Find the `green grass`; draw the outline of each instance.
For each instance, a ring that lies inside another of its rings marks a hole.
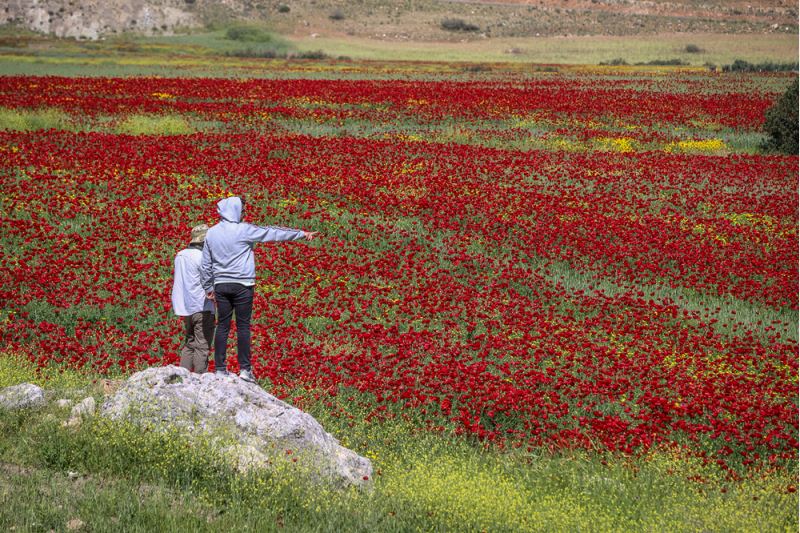
[[[242,24],[223,27],[212,31],[201,31],[165,36],[144,37],[138,36],[130,38],[139,51],[153,54],[214,55],[221,55],[247,49],[257,52],[273,51],[277,54],[285,54],[294,50],[293,46],[283,37],[273,34],[258,26]]]
[[[21,311],[28,314],[31,320],[56,323],[65,328],[67,332],[74,333],[76,328],[87,323],[98,323],[102,322],[117,323],[136,323],[142,325],[155,325],[155,319],[148,320],[141,317],[141,309],[132,306],[108,305],[101,307],[94,305],[88,305],[80,303],[64,308],[58,308],[42,300],[34,300],[21,307]]]
[[[208,519],[215,516],[214,507],[189,493],[184,493],[157,485],[146,485],[120,478],[90,476],[70,477],[67,473],[50,469],[22,468],[10,464],[0,465],[0,499],[11,506],[0,512],[0,527],[7,531],[65,531],[70,529],[100,531],[122,530],[147,532],[158,531],[202,531],[211,529]]]
[[[54,129],[63,130],[70,130],[74,129],[74,124],[68,114],[56,108],[32,109],[11,109],[0,106],[0,130],[25,131]]]
[[[96,131],[137,135],[181,135],[199,132],[213,132],[228,129],[274,131],[276,127],[287,133],[320,137],[399,138],[410,140],[475,145],[508,150],[569,150],[585,152],[596,150],[614,150],[615,146],[609,140],[577,141],[552,137],[544,140],[541,136],[560,126],[556,123],[538,123],[519,118],[477,121],[459,124],[423,124],[407,118],[388,124],[379,124],[363,120],[319,122],[311,119],[288,119],[280,117],[262,120],[240,121],[227,125],[219,121],[207,120],[186,114],[172,113],[162,115],[148,114],[129,114],[120,121],[113,116],[100,116],[89,119],[77,119],[56,108],[25,110],[0,108],[0,129],[27,131],[34,129],[55,129],[77,131]],[[737,131],[710,126],[662,128],[673,139],[708,139],[722,141],[722,150],[702,152],[707,154],[758,153],[766,137],[763,133]],[[631,142],[635,151],[662,150],[681,151],[672,143],[656,143],[640,144],[634,138]],[[608,139],[626,139],[629,132],[614,125],[606,125]],[[486,131],[517,131],[521,133],[513,139],[486,136]],[[316,104],[307,107],[347,108],[356,106],[329,104]],[[173,98],[165,93],[161,98]]]
[[[639,286],[648,299],[652,299],[657,302],[672,302],[680,308],[695,313],[705,320],[714,319],[712,326],[717,333],[729,335],[741,333],[740,329],[751,329],[756,337],[767,337],[777,334],[778,338],[798,341],[798,311],[790,308],[778,309],[738,299],[730,295],[720,296],[700,293],[690,288],[681,287],[673,288],[657,283],[647,286]],[[612,280],[595,277],[592,273],[578,271],[565,262],[547,262],[546,279],[555,285],[561,285],[570,292],[599,290],[610,297],[630,291],[630,287],[621,286]],[[763,329],[771,323],[775,329],[772,333]],[[535,265],[539,262],[536,258],[530,258],[530,264]]]
[[[420,42],[399,42],[337,37],[303,37],[289,41],[300,50],[322,49],[331,56],[346,56],[355,59],[387,60],[495,62],[596,65],[620,57],[630,64],[658,60],[677,58],[696,66],[712,63],[719,66],[733,63],[737,58],[759,63],[776,57],[786,61],[796,61],[798,49],[797,36],[788,34],[750,35],[716,34],[666,34],[657,36],[635,36],[621,37],[599,36],[543,37],[521,39],[507,38],[486,39],[460,43]],[[686,53],[685,46],[690,41],[704,49],[702,53]],[[507,53],[514,48],[518,53]]]
[[[753,472],[738,482],[725,477],[716,469],[666,449],[637,458],[580,452],[530,453],[520,450],[500,451],[441,434],[422,432],[401,421],[368,422],[356,394],[314,400],[314,391],[297,391],[303,406],[344,444],[371,459],[376,470],[372,490],[340,490],[310,482],[296,471],[280,469],[243,475],[233,471],[212,440],[188,441],[177,432],[143,430],[133,426],[93,418],[77,428],[65,428],[61,423],[70,411],[53,405],[39,410],[0,412],[0,491],[4,504],[0,509],[0,528],[7,530],[63,530],[79,522],[92,531],[243,530],[257,526],[260,530],[381,531],[439,530],[479,531],[629,530],[703,530],[788,531],[797,529],[797,494],[786,491],[797,482],[790,472]],[[103,396],[91,376],[51,370],[41,371],[13,356],[0,357],[0,386],[27,380],[45,384],[52,398],[80,398],[92,393],[100,402]]]
[[[190,123],[188,119],[180,115],[175,114],[165,115],[153,115],[131,114],[123,119],[115,128],[116,133],[132,135],[184,135],[194,133],[195,129]]]
[[[433,62],[514,64],[523,69],[518,74],[524,76],[527,68],[535,70],[535,65],[551,64],[596,66],[619,57],[630,64],[675,58],[688,63],[695,69],[705,69],[707,64],[721,66],[731,64],[738,59],[752,63],[796,61],[798,52],[797,35],[779,33],[771,34],[665,34],[654,37],[631,36],[627,37],[591,36],[477,39],[466,42],[400,42],[345,36],[292,37],[271,33],[259,26],[243,25],[228,25],[212,30],[195,31],[168,36],[147,37],[124,35],[97,42],[84,42],[33,35],[22,30],[7,30],[0,42],[0,75],[126,76],[147,75],[177,76],[292,77],[294,68],[264,71],[256,58],[321,51],[328,56],[374,61],[397,61],[394,75],[377,70],[372,76],[402,76],[402,70],[412,67],[402,62],[418,61],[428,63],[429,67],[414,66],[414,72],[435,76],[454,66],[437,65]],[[319,68],[302,69],[302,77],[335,76],[358,76],[327,62]],[[634,70],[663,70],[671,67],[625,67]],[[703,52],[686,52],[687,43],[698,46]]]

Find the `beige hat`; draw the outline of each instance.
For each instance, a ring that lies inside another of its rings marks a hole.
[[[206,234],[209,228],[206,224],[201,224],[192,228],[191,233],[191,239],[190,244],[200,244],[204,242]]]

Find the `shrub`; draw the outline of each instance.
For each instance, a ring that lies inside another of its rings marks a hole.
[[[769,135],[769,139],[764,143],[763,148],[769,151],[775,151],[787,154],[798,154],[798,136],[799,132],[798,121],[798,80],[796,77],[794,81],[772,107],[767,110],[765,118],[764,131]]]
[[[307,51],[297,54],[292,57],[299,59],[312,59],[316,60],[325,59],[329,57],[326,53],[320,50],[315,51]]]
[[[628,62],[621,58],[616,58],[608,61],[602,62],[598,64],[605,66],[619,66],[628,65]]]
[[[290,8],[288,5],[284,4],[280,4],[277,8],[277,11],[280,13],[286,13],[290,12]]]
[[[493,69],[491,67],[483,64],[473,64],[463,67],[464,72],[471,72],[475,73],[480,72],[489,72]]]
[[[226,39],[231,40],[245,42],[254,42],[263,43],[272,41],[272,36],[267,32],[260,28],[252,26],[235,26],[228,28],[225,35]]]
[[[244,58],[251,58],[272,59],[285,57],[285,54],[280,54],[275,50],[271,49],[263,50],[254,50],[249,48],[247,49],[242,49],[225,52],[225,56]]]
[[[789,71],[798,71],[798,62],[790,63],[781,63],[765,62],[754,64],[744,60],[736,59],[732,65],[724,65],[722,68],[723,72],[776,72],[780,71],[784,72]]]
[[[313,59],[317,60],[329,58],[328,54],[320,50],[315,51],[295,52],[289,52],[272,49],[262,50],[246,49],[235,50],[224,53],[227,56],[233,57],[248,58],[273,59]],[[346,60],[350,58],[341,56],[337,59]]]
[[[441,23],[442,29],[449,31],[474,32],[479,30],[479,27],[473,24],[466,22],[461,19],[444,19]]]
[[[689,63],[676,58],[674,59],[659,59],[653,60],[646,62],[637,62],[636,65],[643,66],[684,66],[689,65]]]

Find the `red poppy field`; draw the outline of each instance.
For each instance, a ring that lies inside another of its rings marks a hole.
[[[727,468],[796,464],[798,443],[798,156],[762,155],[753,149],[767,110],[790,82],[789,75],[597,70],[584,72],[373,79],[234,80],[216,79],[0,77],[0,106],[9,117],[49,111],[60,118],[52,129],[8,128],[0,132],[0,299],[0,350],[24,354],[41,366],[60,366],[113,375],[155,365],[177,364],[181,329],[169,306],[173,257],[186,244],[193,224],[216,222],[215,201],[232,194],[248,196],[248,221],[320,231],[323,237],[311,243],[260,244],[256,249],[258,281],[253,322],[254,372],[271,392],[284,397],[299,389],[354,398],[377,419],[401,417],[432,431],[450,432],[497,446],[557,450],[565,447],[637,454],[657,447],[678,447]],[[132,117],[142,117],[157,129],[167,117],[183,125],[180,134],[124,129]],[[227,355],[235,366],[234,336]]]

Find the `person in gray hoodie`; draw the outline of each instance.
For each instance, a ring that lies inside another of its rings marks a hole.
[[[227,375],[226,348],[232,316],[236,314],[237,338],[237,356],[240,369],[240,377],[247,381],[256,382],[252,372],[250,353],[251,336],[250,327],[256,276],[253,246],[259,242],[313,240],[319,233],[273,226],[259,226],[243,222],[245,202],[243,198],[232,196],[219,201],[217,207],[221,220],[208,230],[203,248],[201,266],[201,282],[209,298],[217,303],[217,327],[214,342],[215,372]]]

